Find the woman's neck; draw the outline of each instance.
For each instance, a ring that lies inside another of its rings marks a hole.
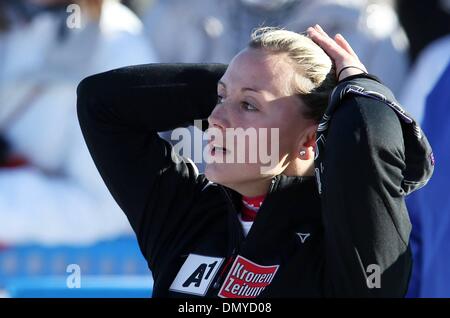
[[[265,178],[267,179],[249,181],[244,183],[225,185],[228,187],[232,189],[242,195],[248,197],[255,197],[267,194],[269,190],[270,182],[271,184],[272,177]]]
[[[283,173],[284,175],[289,176],[314,176],[314,159],[312,158],[308,160],[303,160],[297,159],[291,162],[286,168]]]

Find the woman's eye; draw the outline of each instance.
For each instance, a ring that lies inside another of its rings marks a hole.
[[[223,97],[219,95],[217,96],[217,100],[216,104],[221,104],[223,101]]]
[[[254,106],[251,104],[247,102],[242,102],[242,106],[244,110],[249,111],[257,111],[258,109]]]

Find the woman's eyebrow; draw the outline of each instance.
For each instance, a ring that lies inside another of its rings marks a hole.
[[[260,93],[262,92],[258,89],[249,87],[245,87],[240,89],[242,90],[240,91],[247,91],[245,90],[256,92],[256,93]],[[225,83],[221,81],[218,81],[218,85],[222,85],[226,90],[226,86],[227,87]]]
[[[257,93],[261,93],[261,91],[255,88],[247,87],[245,87],[240,90],[242,91],[247,91],[245,90],[251,91]]]

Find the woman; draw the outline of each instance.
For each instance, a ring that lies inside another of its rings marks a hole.
[[[412,189],[404,185],[403,174],[429,177],[430,171],[421,151],[428,151],[425,137],[405,139],[414,130],[400,122],[402,112],[380,92],[365,91],[363,87],[386,89],[368,74],[342,35],[332,39],[318,26],[308,29],[308,37],[287,31],[272,29],[256,30],[249,46],[235,57],[227,68],[222,65],[145,65],[120,69],[96,75],[83,80],[78,89],[78,116],[87,143],[94,160],[110,191],[127,216],[137,236],[142,251],[154,276],[154,297],[176,297],[197,296],[218,297],[371,296],[403,296],[407,289],[411,263],[408,241],[410,225],[404,203],[404,194]],[[238,154],[228,148],[229,140],[213,137],[209,144],[209,159],[204,175],[199,175],[192,163],[179,157],[167,142],[158,137],[157,132],[188,125],[195,119],[208,118],[210,130],[221,132],[234,128],[274,128],[279,135],[278,160],[267,170],[262,169],[262,162],[229,163]],[[348,90],[358,84],[357,95]],[[337,87],[333,61],[340,81]],[[408,159],[414,165],[412,170],[405,165]],[[318,135],[318,153],[315,149],[316,130]],[[334,88],[327,111],[328,98]],[[410,149],[416,150],[410,160]]]

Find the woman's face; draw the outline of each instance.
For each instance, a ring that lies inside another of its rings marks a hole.
[[[218,100],[217,105],[208,119],[210,131],[215,132],[209,139],[207,151],[207,163],[205,171],[206,177],[212,181],[236,189],[255,182],[269,180],[275,175],[282,173],[292,160],[297,158],[306,129],[314,124],[313,120],[303,118],[302,111],[305,107],[299,98],[292,93],[292,83],[293,69],[284,55],[271,53],[262,49],[256,49],[248,48],[239,53],[231,62],[218,84]],[[226,147],[225,151],[220,150],[214,147]],[[267,164],[267,158],[270,158],[270,164]],[[267,134],[264,139],[264,130]]]

